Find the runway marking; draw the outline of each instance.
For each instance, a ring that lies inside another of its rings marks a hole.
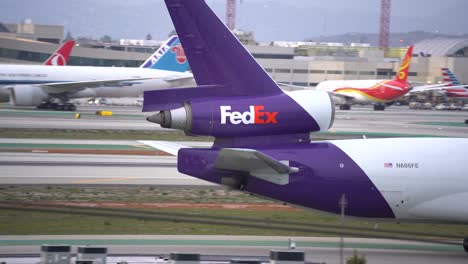
[[[130,145],[132,146],[140,148],[149,149],[154,149],[154,148],[147,145]]]
[[[129,180],[138,179],[142,179],[141,177],[126,177],[124,178],[119,178],[101,179],[83,180],[76,181],[72,181],[73,184],[86,183],[94,183],[107,182],[123,180]],[[142,178],[144,179],[146,178]]]
[[[33,153],[48,153],[48,150],[40,150],[34,149],[30,151]]]

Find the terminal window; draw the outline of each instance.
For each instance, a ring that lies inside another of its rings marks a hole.
[[[375,75],[375,72],[373,71],[360,71],[359,74],[362,75]]]
[[[310,73],[313,74],[323,74],[326,72],[323,70],[310,70]]]
[[[307,82],[293,82],[292,85],[301,86],[307,86]]]
[[[291,69],[275,69],[275,72],[278,73],[291,73]]]
[[[347,75],[357,75],[357,71],[344,71],[344,74]]]
[[[342,71],[336,70],[329,70],[328,69],[327,74],[342,74]]]
[[[307,74],[308,72],[308,70],[304,69],[293,69],[293,73],[300,73]]]

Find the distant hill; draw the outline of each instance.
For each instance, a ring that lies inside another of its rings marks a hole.
[[[435,33],[428,32],[422,31],[413,31],[406,33],[394,33],[390,35],[390,46],[393,47],[407,46],[412,45],[419,41],[426,39],[437,38],[468,38],[468,34],[460,35],[451,35]],[[345,34],[336,35],[330,36],[324,36],[307,38],[306,41],[321,42],[337,42],[346,44],[355,43],[368,43],[374,46],[378,46],[379,34],[365,33],[347,33]]]

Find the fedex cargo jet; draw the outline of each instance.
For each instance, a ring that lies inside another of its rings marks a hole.
[[[156,112],[146,119],[163,127],[182,130],[188,135],[214,136],[215,140],[211,148],[191,148],[168,142],[148,141],[144,143],[177,155],[177,168],[179,172],[208,181],[295,205],[340,214],[339,202],[345,197],[347,202],[346,214],[351,216],[402,221],[416,221],[468,223],[468,208],[464,202],[468,199],[468,157],[465,153],[468,146],[468,138],[403,138],[320,141],[311,142],[310,133],[326,130],[333,125],[335,106],[328,92],[317,90],[283,91],[278,86],[203,0],[165,0],[167,7],[188,59],[198,86],[193,88],[177,88],[144,92],[144,111]],[[464,246],[468,252],[468,239]]]
[[[153,64],[146,64],[141,68],[107,67],[77,66],[58,66],[28,65],[0,65],[0,94],[8,95],[12,104],[19,106],[37,106],[41,108],[49,108],[57,110],[74,111],[77,107],[67,101],[72,98],[95,97],[137,97],[142,95],[143,91],[156,88],[167,88],[176,86],[193,84],[193,74],[185,72],[188,68],[188,61],[180,55],[180,51],[171,49],[175,47],[181,48],[178,41],[171,41],[172,37],[160,48],[166,51],[158,58],[162,61],[155,59]],[[177,66],[172,71],[172,64],[166,64],[171,59],[176,61]],[[171,46],[167,47],[169,41]]]
[[[391,80],[329,80],[320,82],[315,89],[329,92],[333,94],[336,103],[340,105],[340,110],[350,110],[352,104],[374,104],[374,110],[384,110],[386,105],[403,96],[411,90],[411,86],[407,81],[412,55],[413,46],[410,46],[407,51],[405,56],[402,61],[399,69],[395,77]]]

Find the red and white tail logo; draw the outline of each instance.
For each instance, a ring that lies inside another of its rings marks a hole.
[[[47,65],[58,66],[62,66],[66,65],[67,61],[65,60],[64,56],[58,53],[56,53],[52,55],[50,60],[50,64]]]
[[[176,54],[176,58],[177,62],[181,64],[185,63],[187,59],[186,58],[185,52],[182,47],[181,44],[178,45],[171,48],[171,52]]]
[[[75,43],[75,41],[71,40],[66,42],[55,52],[45,61],[44,65],[59,66],[63,66],[67,64],[69,57]]]

